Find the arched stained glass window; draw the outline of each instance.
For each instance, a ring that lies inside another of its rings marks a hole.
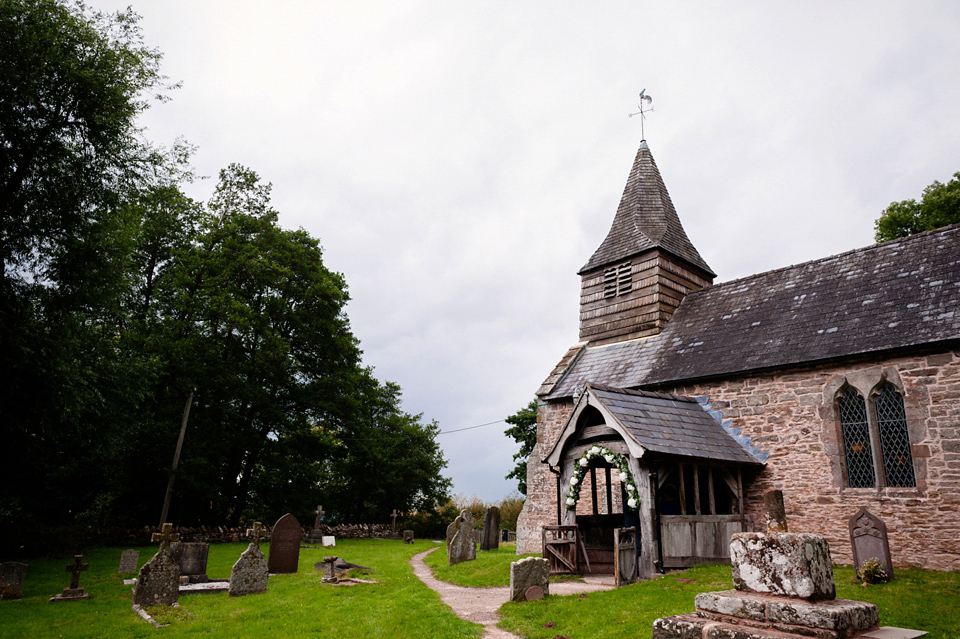
[[[869,427],[865,403],[861,394],[852,387],[847,386],[840,394],[837,401],[839,410],[843,436],[847,471],[849,487],[873,487],[875,483],[875,477],[869,432]]]
[[[912,487],[916,486],[904,407],[903,398],[892,384],[888,382],[882,385],[874,398],[874,403],[880,439],[887,486],[900,487]]]

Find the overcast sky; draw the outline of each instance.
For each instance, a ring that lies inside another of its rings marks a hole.
[[[148,44],[164,53],[163,72],[184,86],[142,120],[152,141],[169,144],[179,135],[198,146],[193,164],[208,179],[187,189],[194,198],[208,200],[219,170],[234,162],[249,166],[273,185],[273,202],[285,227],[302,227],[322,241],[326,266],[345,275],[352,299],[347,310],[369,366],[404,389],[404,408],[450,431],[502,419],[525,405],[568,347],[577,342],[579,279],[576,273],[607,234],[641,137],[639,118],[629,118],[641,89],[653,96],[654,112],[646,119],[646,136],[686,232],[721,282],[872,244],[873,221],[891,201],[916,198],[932,180],[947,181],[960,167],[960,2],[433,2],[132,0]],[[440,436],[455,491],[494,502],[516,488],[504,479],[518,446],[503,435],[503,423]],[[91,7],[113,11],[130,1],[92,0]]]

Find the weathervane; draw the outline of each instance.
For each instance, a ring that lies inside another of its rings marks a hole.
[[[641,138],[645,140],[644,128],[643,124],[645,118],[645,114],[654,111],[652,105],[645,109],[645,102],[648,106],[652,101],[652,96],[645,94],[646,89],[644,88],[639,95],[638,105],[640,110],[637,112],[628,114],[628,117],[632,117],[636,115],[641,115]]]

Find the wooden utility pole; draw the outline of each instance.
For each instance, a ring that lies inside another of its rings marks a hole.
[[[176,448],[167,488],[162,509],[159,525],[162,527],[167,518],[176,472],[178,465],[183,443],[190,410],[195,389],[191,389],[188,395],[184,410],[180,432]]]

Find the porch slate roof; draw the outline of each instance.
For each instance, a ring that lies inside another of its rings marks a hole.
[[[565,356],[536,394],[548,400],[569,397],[586,382],[625,388],[647,388],[792,366],[960,340],[960,223],[944,228],[720,284],[687,295],[661,333],[653,337],[599,346],[579,345]]]
[[[753,456],[745,443],[741,443],[702,405],[695,399],[664,393],[626,390],[591,384],[590,388],[595,396],[616,418],[646,451],[695,458],[755,465],[763,462]]]

